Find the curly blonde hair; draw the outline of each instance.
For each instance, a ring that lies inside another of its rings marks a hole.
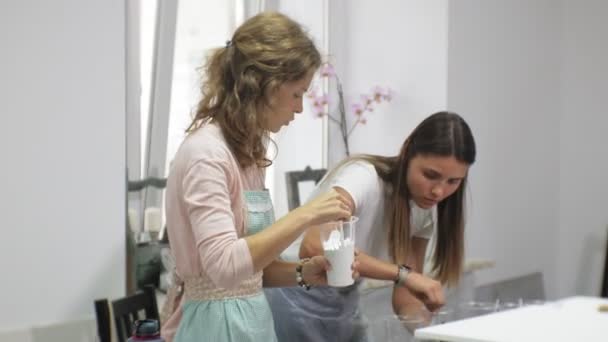
[[[190,133],[212,120],[218,123],[228,144],[242,168],[254,165],[265,167],[272,163],[266,156],[267,144],[269,133],[265,126],[266,118],[264,113],[259,110],[263,105],[268,105],[267,95],[276,90],[282,83],[300,80],[320,66],[321,56],[312,40],[298,23],[283,14],[272,12],[264,12],[249,19],[238,28],[230,41],[210,55],[203,69],[206,78],[201,87],[202,98],[199,103],[192,121],[186,132]]]

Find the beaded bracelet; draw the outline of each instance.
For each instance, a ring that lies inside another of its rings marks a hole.
[[[311,259],[307,258],[304,258],[306,259],[301,259],[297,266],[296,267],[296,279],[298,286],[299,286],[306,289],[307,291],[310,290],[311,286],[307,283],[304,280],[302,275],[303,265]]]

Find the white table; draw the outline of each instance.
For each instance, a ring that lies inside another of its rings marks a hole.
[[[496,313],[424,328],[416,330],[415,337],[419,340],[437,340],[453,342],[515,342],[562,341],[567,342],[590,341],[608,341],[608,312],[598,312],[598,306],[608,304],[608,299],[592,297],[571,297],[562,300],[542,305],[529,306]]]

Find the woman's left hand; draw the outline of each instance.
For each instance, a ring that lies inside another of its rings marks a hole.
[[[305,282],[310,285],[327,285],[327,278],[326,273],[331,267],[329,261],[323,256],[314,256],[304,263],[302,269],[302,275]],[[359,274],[358,269],[359,264],[357,252],[355,252],[354,262],[351,266],[352,271],[352,276],[355,280],[359,278]]]
[[[355,281],[356,280],[360,277],[359,270],[359,250],[357,249],[355,249],[354,254],[354,260],[352,265],[351,266],[352,272],[353,270],[352,277]]]
[[[303,279],[307,284],[312,285],[327,285],[327,281],[326,272],[330,267],[328,260],[323,256],[314,256],[302,265],[302,275]]]
[[[424,304],[429,311],[433,312],[442,307],[445,303],[445,296],[443,292],[442,284],[436,280],[415,272],[411,272],[407,276],[404,287],[408,289],[412,295],[413,295]]]

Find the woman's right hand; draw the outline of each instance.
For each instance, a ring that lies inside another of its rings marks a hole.
[[[411,272],[406,277],[404,285],[410,292],[413,295],[424,304],[429,311],[433,312],[442,307],[445,303],[445,299],[442,286],[440,282],[416,272]]]
[[[342,220],[350,218],[351,214],[351,210],[348,204],[348,200],[334,189],[318,196],[304,205],[295,210],[298,214],[303,216],[308,225],[314,226],[328,222]]]

